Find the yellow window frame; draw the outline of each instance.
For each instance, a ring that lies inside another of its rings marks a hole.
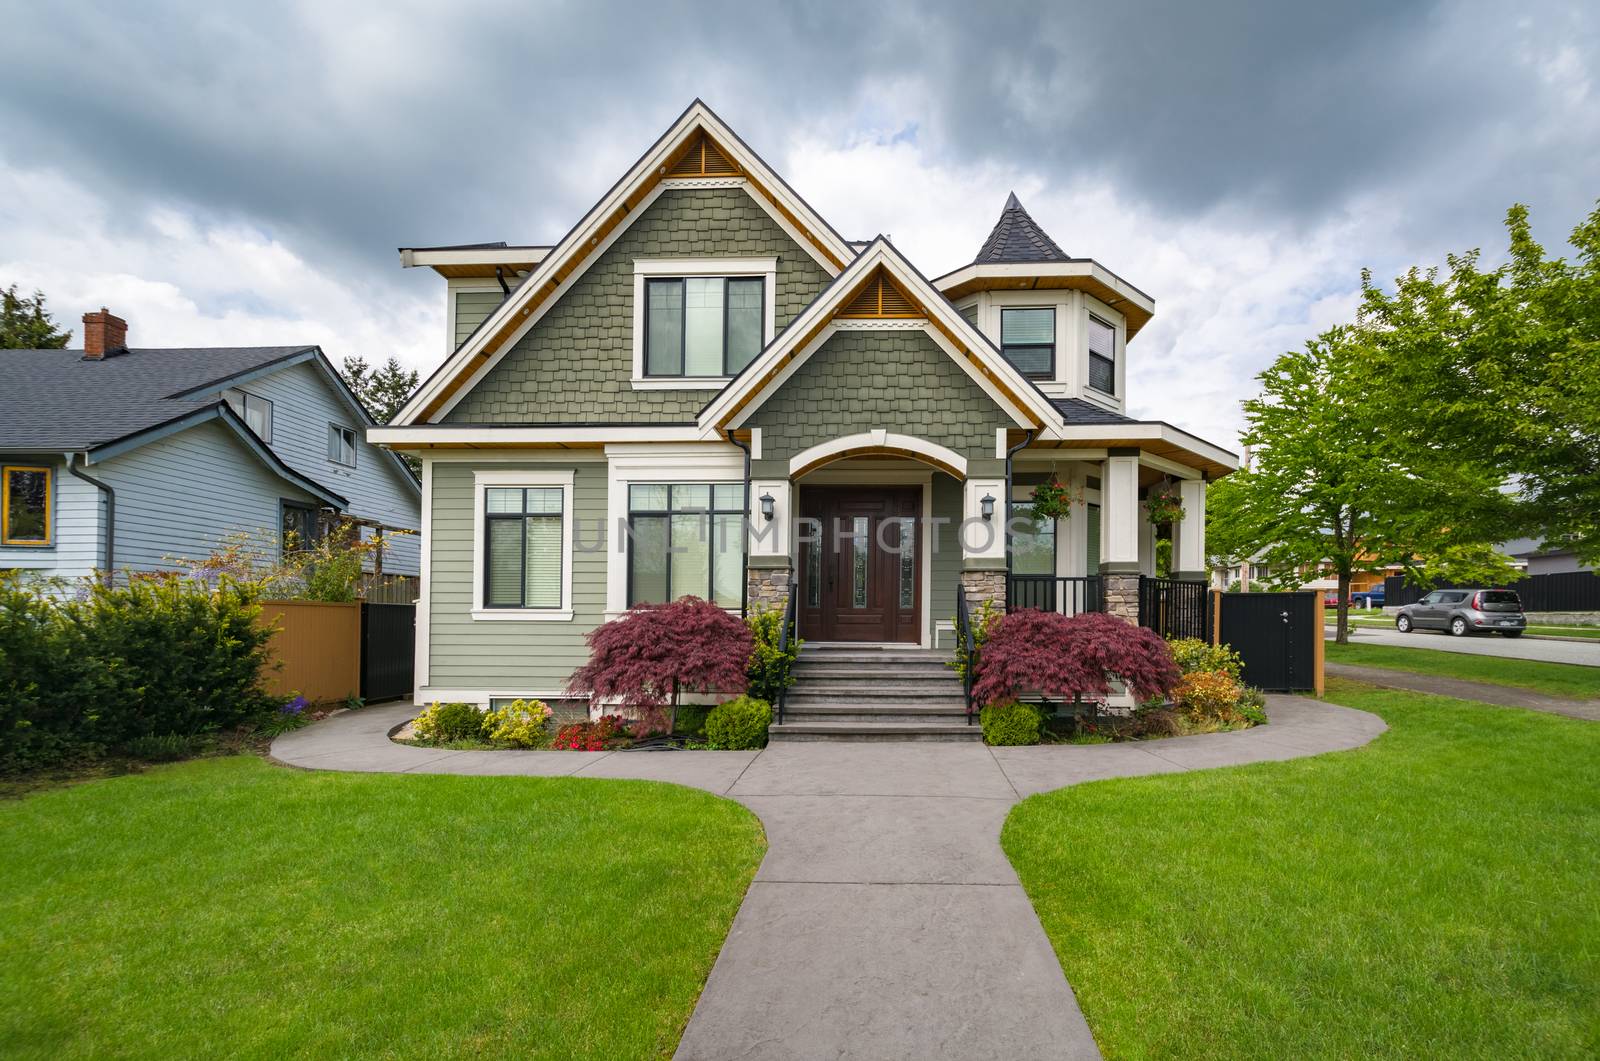
[[[26,547],[48,547],[53,545],[53,468],[47,466],[3,465],[0,469],[0,545]],[[13,472],[41,472],[45,475],[44,518],[45,536],[41,539],[17,539],[12,537],[10,522],[11,488],[11,476]]]

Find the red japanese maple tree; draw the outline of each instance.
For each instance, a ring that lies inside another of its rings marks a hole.
[[[1104,613],[1083,613],[1071,616],[1025,608],[1005,615],[990,634],[982,652],[972,695],[982,704],[1009,703],[1028,693],[1065,700],[1078,696],[1108,695],[1112,678],[1120,680],[1141,700],[1168,695],[1182,677],[1164,640],[1154,632]]]
[[[635,606],[624,615],[591,631],[586,638],[590,648],[589,661],[573,673],[567,685],[569,694],[586,695],[638,711],[642,733],[670,729],[667,708],[675,709],[682,690],[742,694],[748,687],[746,666],[752,650],[752,635],[745,623],[714,603],[695,597],[684,597],[670,603]]]

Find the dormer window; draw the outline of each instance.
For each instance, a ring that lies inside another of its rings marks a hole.
[[[1050,380],[1055,376],[1055,308],[1002,308],[1001,345],[1004,358],[1030,379]]]
[[[761,350],[763,333],[764,279],[760,277],[701,277],[651,278],[646,281],[645,336],[645,373],[647,377],[726,377],[738,374]]]
[[[1116,332],[1113,326],[1091,314],[1088,320],[1089,386],[1108,395],[1115,395],[1116,362],[1115,364]]]

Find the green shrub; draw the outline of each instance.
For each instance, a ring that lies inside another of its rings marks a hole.
[[[485,716],[475,704],[459,702],[441,703],[435,701],[426,708],[413,723],[413,732],[418,739],[429,741],[459,741],[483,736]]]
[[[981,709],[980,720],[985,743],[992,746],[1011,746],[1032,745],[1040,743],[1042,721],[1038,712],[1030,705],[1019,703],[992,705]]]
[[[1266,699],[1264,692],[1257,687],[1245,686],[1235,706],[1235,710],[1239,716],[1252,725],[1265,725],[1268,721],[1265,711]]]
[[[970,658],[977,653],[981,667],[981,651],[988,638],[1005,614],[994,608],[991,601],[985,599],[976,610],[968,611],[973,644],[969,645],[957,617],[952,618],[956,640],[954,656],[947,664],[964,681],[968,671]]]
[[[748,695],[771,703],[776,701],[780,694],[795,683],[791,670],[803,643],[792,636],[784,650],[780,651],[778,645],[783,625],[783,612],[776,610],[763,610],[751,614],[746,621],[752,633],[753,645],[747,668],[749,681]]]
[[[157,762],[175,761],[189,756],[196,748],[197,742],[191,738],[177,734],[165,734],[163,735],[145,735],[133,738],[124,746],[124,751],[133,758]]]
[[[1242,661],[1239,655],[1226,645],[1212,645],[1205,641],[1196,638],[1170,639],[1169,644],[1174,661],[1183,675],[1199,672],[1223,672],[1236,681],[1241,677]]]
[[[711,746],[723,750],[741,750],[763,747],[767,741],[767,732],[772,719],[771,705],[766,701],[746,695],[714,707],[706,717],[705,734]]]
[[[263,718],[276,705],[260,686],[271,632],[259,626],[255,589],[223,577],[214,585],[175,578],[139,578],[119,587],[86,582],[74,595],[61,583],[24,583],[14,577],[0,577],[0,770],[11,772],[47,766],[150,735],[199,735]]]
[[[502,708],[488,712],[483,718],[481,725],[482,732],[491,740],[521,748],[548,748],[554,735],[545,727],[553,712],[540,700],[516,699]]]
[[[698,704],[682,704],[676,710],[674,725],[674,732],[685,735],[696,736],[703,735],[706,721],[712,705]]]

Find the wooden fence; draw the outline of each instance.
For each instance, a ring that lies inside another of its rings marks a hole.
[[[361,680],[361,603],[335,603],[304,601],[265,601],[259,622],[277,629],[268,646],[273,663],[269,663],[265,683],[270,693],[286,697],[297,693],[315,704],[343,703],[347,698],[359,695]]]

